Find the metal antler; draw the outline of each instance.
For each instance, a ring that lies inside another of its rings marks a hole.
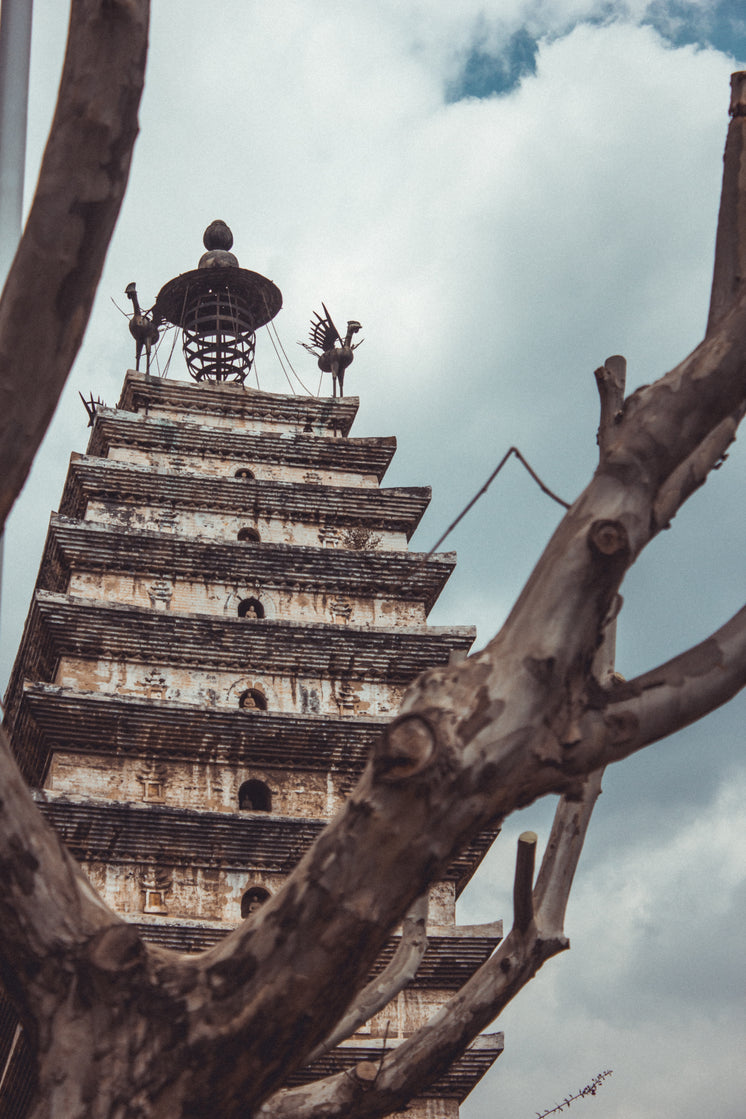
[[[94,422],[95,416],[98,409],[107,407],[101,397],[93,398],[92,391],[89,395],[89,399],[86,399],[79,391],[79,395],[89,417],[88,427],[92,427]]]
[[[133,314],[129,321],[129,330],[136,343],[136,370],[139,371],[139,361],[144,347],[146,354],[146,374],[150,371],[151,346],[158,341],[159,335],[158,327],[154,323],[149,315],[141,311],[137,294],[135,282],[130,282],[124,292],[133,303]]]
[[[343,396],[344,371],[351,364],[354,355],[353,351],[362,343],[363,339],[352,345],[352,338],[361,328],[361,324],[355,320],[348,321],[346,337],[342,338],[332,320],[329,311],[322,302],[324,316],[314,311],[315,319],[311,320],[310,335],[311,344],[301,343],[306,350],[318,358],[318,366],[323,372],[332,372],[333,382],[333,396],[337,396],[337,382],[339,386],[339,396]]]

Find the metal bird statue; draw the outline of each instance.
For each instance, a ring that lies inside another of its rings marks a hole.
[[[361,328],[361,324],[355,320],[348,321],[346,335],[343,340],[334,324],[326,306],[322,303],[324,316],[314,311],[315,318],[311,323],[310,333],[311,345],[301,343],[306,350],[318,358],[319,368],[324,372],[331,372],[333,379],[333,396],[337,396],[337,384],[339,384],[339,396],[343,396],[344,371],[351,364],[354,355],[353,351],[362,343],[363,339],[352,345],[352,338]]]
[[[136,343],[136,370],[139,371],[139,361],[144,347],[146,355],[146,374],[150,371],[151,346],[158,341],[159,335],[158,327],[154,323],[149,315],[142,312],[139,303],[135,282],[130,282],[124,292],[133,303],[133,314],[129,321],[129,330]]]

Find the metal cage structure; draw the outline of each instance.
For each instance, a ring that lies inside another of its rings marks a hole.
[[[158,294],[153,310],[154,323],[168,322],[181,328],[184,357],[191,376],[197,381],[244,383],[254,360],[256,330],[273,319],[282,306],[282,293],[270,280],[259,274],[239,267],[236,257],[228,250],[232,244],[232,235],[225,223],[215,221],[205,230],[204,243],[208,251],[201,258],[197,269],[184,273],[167,283]]]

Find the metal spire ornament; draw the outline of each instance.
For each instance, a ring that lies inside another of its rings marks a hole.
[[[153,323],[167,322],[182,328],[184,356],[191,376],[197,381],[233,382],[243,384],[254,358],[256,330],[273,319],[282,306],[282,293],[271,281],[255,272],[240,268],[236,256],[230,251],[234,237],[225,222],[216,219],[207,227],[203,240],[206,250],[196,269],[182,274],[167,283],[159,293],[153,308]]]

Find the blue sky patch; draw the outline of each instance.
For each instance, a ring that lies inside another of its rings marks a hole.
[[[690,45],[714,48],[742,61],[746,61],[746,0],[715,0],[707,4],[696,3],[691,0],[652,0],[641,20],[642,24],[653,27],[661,37],[675,47]],[[470,98],[482,99],[507,93],[516,88],[525,76],[535,74],[538,39],[542,34],[556,35],[556,29],[535,30],[535,35],[525,27],[516,31],[506,39],[504,47],[498,51],[484,49],[484,40],[474,44],[465,56],[459,74],[447,86],[445,100],[450,103]],[[602,4],[599,10],[582,21],[589,24],[602,24],[624,16],[613,4]]]
[[[707,5],[696,4],[682,0],[655,0],[648,8],[643,22],[651,26],[674,46],[694,45],[714,48],[742,60],[746,59],[746,2],[742,0],[717,0]]]
[[[506,93],[518,86],[524,75],[536,73],[536,58],[539,42],[525,29],[520,29],[509,38],[503,51],[496,55],[474,46],[467,55],[459,75],[449,86],[446,93],[446,101],[452,103],[468,98],[485,98],[493,95]]]

